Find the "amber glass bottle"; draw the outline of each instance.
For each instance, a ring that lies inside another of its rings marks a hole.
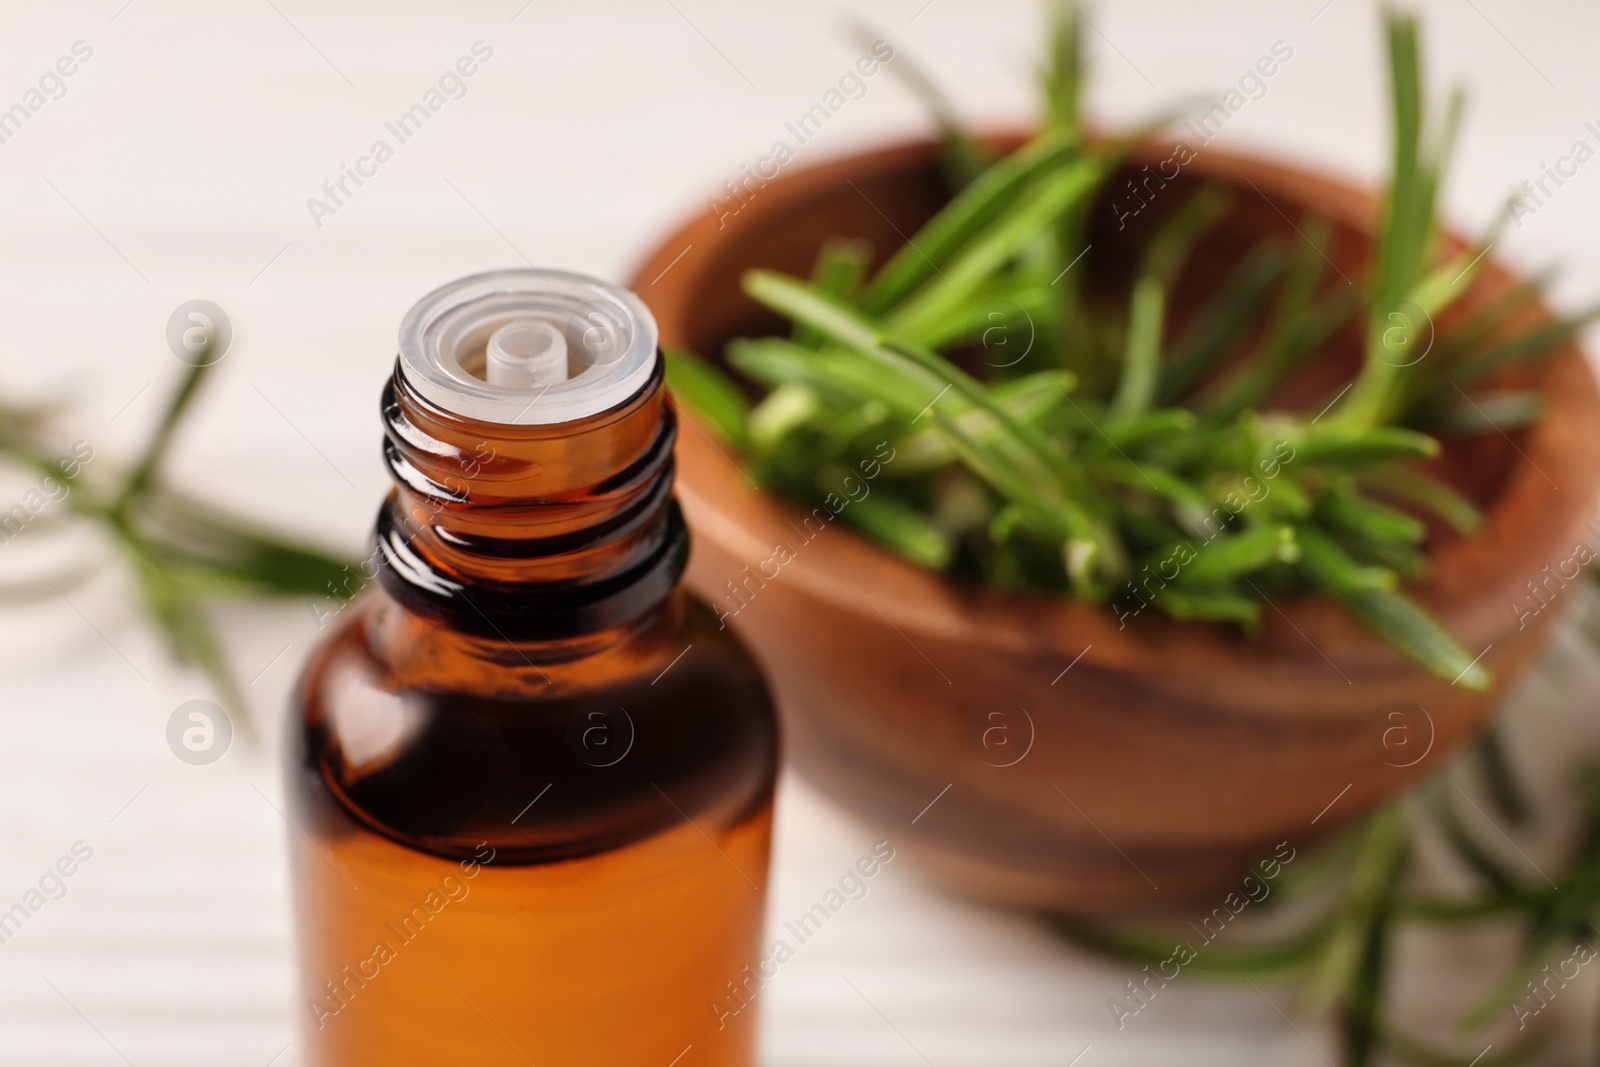
[[[564,1064],[592,1067],[747,1065],[754,1061],[753,1013],[716,1010],[760,950],[777,735],[768,694],[748,653],[678,586],[688,536],[671,492],[675,428],[650,315],[631,294],[567,272],[520,270],[473,276],[429,294],[402,323],[400,361],[383,397],[386,460],[397,486],[379,513],[371,586],[344,608],[336,599],[320,612],[328,631],[302,677],[290,730],[289,775],[306,1061],[319,1067]]]

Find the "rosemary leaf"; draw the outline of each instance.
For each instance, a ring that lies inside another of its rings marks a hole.
[[[1466,650],[1427,612],[1399,592],[1379,588],[1346,590],[1338,594],[1347,607],[1377,633],[1439,678],[1475,691],[1487,691],[1493,678],[1475,655]]]
[[[946,261],[955,251],[977,235],[1014,202],[1036,178],[1057,168],[1077,152],[1071,140],[1055,132],[1047,132],[985,171],[896,251],[873,278],[862,299],[862,307],[871,314],[881,314],[891,309],[938,270],[935,265]]]
[[[1052,174],[1045,175],[968,244],[944,261],[936,284],[925,285],[887,313],[884,322],[894,335],[921,342],[927,329],[948,314],[949,308],[967,305],[980,286],[1019,254],[1035,235],[1058,220],[1064,212],[1091,193],[1101,175],[1100,164],[1083,158]]]
[[[667,385],[677,399],[698,414],[702,424],[726,443],[742,449],[747,445],[750,405],[736,385],[709,362],[681,349],[669,349],[664,352]]]

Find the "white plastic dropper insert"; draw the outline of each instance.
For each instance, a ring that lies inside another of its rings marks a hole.
[[[438,288],[414,305],[402,321],[400,331],[400,370],[408,384],[427,400],[452,413],[485,422],[522,425],[549,425],[586,417],[623,404],[648,383],[656,360],[658,333],[653,317],[633,293],[588,276],[554,269],[522,268],[472,275]]]
[[[568,376],[568,351],[564,336],[553,324],[541,319],[515,320],[495,331],[489,338],[486,353],[486,380],[490,385],[508,388],[541,388],[565,381]]]

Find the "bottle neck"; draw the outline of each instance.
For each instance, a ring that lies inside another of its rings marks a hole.
[[[687,559],[687,531],[671,493],[676,419],[662,388],[663,367],[658,354],[649,381],[630,400],[605,412],[557,425],[521,425],[481,422],[447,412],[423,398],[397,368],[383,394],[384,457],[396,487],[379,514],[376,531],[382,586],[400,605],[424,619],[471,637],[509,642],[560,641],[621,627],[663,603],[677,584]]]

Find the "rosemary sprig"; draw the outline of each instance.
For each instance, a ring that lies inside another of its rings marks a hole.
[[[1594,954],[1600,937],[1600,764],[1581,771],[1574,790],[1583,818],[1567,861],[1542,865],[1540,877],[1524,879],[1510,872],[1457,816],[1449,768],[1410,797],[1391,803],[1326,845],[1282,869],[1277,896],[1294,898],[1292,926],[1270,939],[1207,943],[1182,969],[1219,980],[1297,983],[1301,1010],[1331,1016],[1341,1037],[1344,1067],[1362,1067],[1383,1060],[1420,1065],[1519,1064],[1535,1056],[1552,1037],[1551,1026],[1533,1024],[1550,991],[1543,983],[1551,964],[1582,949]],[[1390,1006],[1391,944],[1411,924],[1461,931],[1487,923],[1521,927],[1521,947],[1507,971],[1478,1002],[1462,1006],[1455,1026],[1459,1048],[1443,1048],[1410,1034]],[[1136,964],[1156,964],[1172,955],[1173,937],[1164,931],[1054,917],[1051,928],[1086,948]],[[1475,886],[1450,895],[1421,895],[1413,887],[1416,864],[1408,842],[1423,832],[1437,834]],[[1533,814],[1491,729],[1476,759],[1485,776],[1487,793],[1503,817],[1505,803],[1526,818]],[[1510,1018],[1525,1035],[1509,1045],[1486,1030],[1492,1023]]]
[[[40,470],[70,483],[62,502],[70,521],[95,527],[108,538],[136,584],[148,621],[161,633],[174,659],[201,669],[242,734],[252,733],[248,704],[211,621],[210,607],[225,600],[260,597],[322,596],[345,576],[351,562],[268,530],[167,485],[162,476],[163,463],[184,420],[192,410],[216,362],[202,352],[186,369],[164,408],[147,445],[120,476],[107,478],[104,460],[68,476],[51,458],[50,444],[64,415],[60,409],[0,409],[0,460]],[[16,599],[32,592],[24,586],[0,591],[0,598]],[[90,568],[73,564],[68,572],[82,578]],[[38,524],[32,524],[19,536],[31,536]]]

